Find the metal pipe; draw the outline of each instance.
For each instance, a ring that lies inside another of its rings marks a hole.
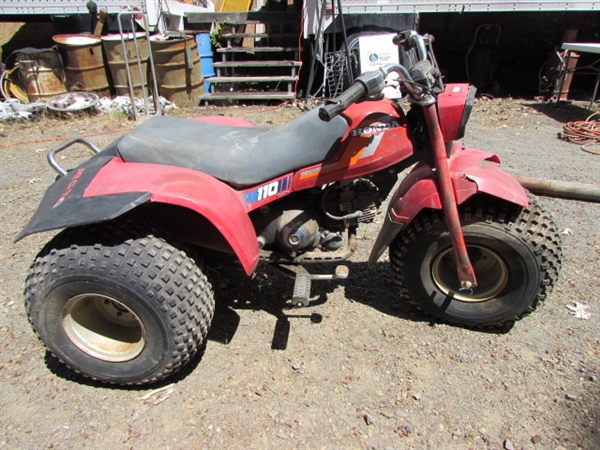
[[[526,177],[514,176],[521,184],[521,185],[533,193],[552,197],[556,197],[594,202],[600,202],[600,186],[582,184],[582,183],[551,180],[544,180]]]
[[[125,37],[123,31],[121,15],[127,15],[130,11],[121,11],[118,15],[118,23],[122,47],[123,56],[125,64],[126,73],[128,84],[128,88],[131,105],[131,110],[132,118],[136,121],[138,120],[139,116],[135,103],[135,98],[131,73],[129,65],[128,57],[128,53],[125,41]],[[131,32],[133,34],[136,32],[134,27]],[[138,61],[139,63],[139,54],[137,54]],[[141,78],[140,81],[143,85],[143,81]]]
[[[341,24],[342,30],[342,34],[344,43],[345,51],[345,55],[347,60],[348,74],[350,83],[354,83],[354,75],[352,69],[350,50],[348,45],[348,41],[345,24],[344,17],[342,9],[342,4],[341,0],[337,0],[338,6],[338,12]]]

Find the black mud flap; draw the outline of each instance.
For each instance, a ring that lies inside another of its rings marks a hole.
[[[136,192],[93,197],[83,197],[83,193],[100,169],[115,157],[115,153],[108,151],[99,154],[55,181],[47,190],[37,210],[27,225],[15,238],[15,243],[28,235],[40,232],[95,223],[113,219],[142,204],[150,201],[150,192]]]

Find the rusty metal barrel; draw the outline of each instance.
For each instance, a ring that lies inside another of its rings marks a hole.
[[[173,39],[165,39],[158,35],[150,37],[150,45],[155,68],[159,94],[179,107],[186,107],[197,106],[200,101],[200,97],[204,92],[204,81],[196,41],[193,36],[189,36]]]
[[[126,64],[128,64],[131,76],[131,83],[135,97],[143,97],[143,91],[142,86],[146,87],[147,93],[147,77],[149,53],[149,45],[145,33],[141,32],[135,34],[131,33],[124,34],[122,43],[121,35],[111,35],[102,37],[102,44],[105,52],[107,64],[109,68],[113,86],[116,94],[125,96],[129,94],[129,87]],[[125,45],[125,52],[123,51],[123,41]]]
[[[110,88],[107,76],[104,58],[102,50],[102,42],[100,38],[94,36],[74,35],[56,35],[53,38],[63,59],[66,77],[67,86],[70,91],[91,91],[96,93],[100,96],[105,96],[110,97]]]
[[[66,92],[65,77],[62,61],[58,52],[54,49],[40,49],[26,48],[14,52],[16,53],[15,60],[19,67],[19,73],[21,81],[30,101],[46,100],[56,95]]]

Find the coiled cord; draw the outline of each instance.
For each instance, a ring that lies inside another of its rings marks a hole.
[[[600,112],[596,112],[588,117],[585,121],[579,121],[569,122],[563,127],[563,131],[559,136],[563,139],[581,146],[581,149],[591,154],[600,155],[600,151],[594,151],[589,149],[590,145],[600,144],[600,120],[592,120],[593,117],[599,115]]]

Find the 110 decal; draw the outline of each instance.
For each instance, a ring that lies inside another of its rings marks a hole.
[[[287,177],[268,183],[257,188],[251,191],[246,193],[242,196],[244,200],[247,204],[250,204],[263,201],[268,198],[275,196],[280,193],[286,190],[290,187],[291,181],[291,176],[287,176]]]

